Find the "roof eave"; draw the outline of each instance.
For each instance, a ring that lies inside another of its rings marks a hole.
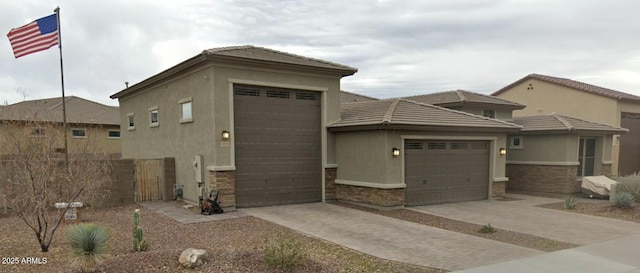
[[[438,131],[461,132],[495,133],[515,133],[520,132],[521,128],[515,127],[493,127],[471,126],[456,126],[434,125],[399,124],[355,124],[353,125],[346,125],[328,126],[329,131],[333,132],[348,131],[382,130],[404,130],[427,131]]]

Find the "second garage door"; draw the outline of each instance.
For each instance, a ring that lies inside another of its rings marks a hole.
[[[488,199],[490,156],[489,149],[490,145],[489,141],[456,141],[434,140],[405,140],[405,205],[412,206],[454,202]]]
[[[320,94],[315,92],[248,86],[235,86],[234,91],[234,109],[236,180],[236,207],[250,207],[322,201],[322,190]]]

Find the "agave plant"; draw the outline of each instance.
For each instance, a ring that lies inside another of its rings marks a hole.
[[[107,247],[106,243],[110,236],[108,230],[104,227],[93,224],[83,223],[70,226],[66,231],[66,237],[71,246],[74,259],[74,265],[81,267],[84,272],[94,272],[96,268],[103,260],[107,251]]]

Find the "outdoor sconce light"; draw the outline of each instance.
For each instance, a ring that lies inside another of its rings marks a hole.
[[[500,148],[499,150],[499,154],[501,155],[505,155],[507,154],[507,150],[504,148]]]
[[[230,132],[225,130],[223,130],[221,135],[223,140],[228,140],[230,137]]]
[[[392,148],[392,155],[395,157],[400,155],[400,150],[397,148]]]

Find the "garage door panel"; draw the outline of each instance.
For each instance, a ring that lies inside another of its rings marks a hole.
[[[488,195],[489,163],[489,141],[463,141],[419,140],[405,140],[405,180],[406,184],[405,195],[406,205],[411,206],[486,199]]]
[[[320,97],[318,93],[292,90],[278,90],[269,88],[251,87],[251,95],[238,95],[238,91],[247,87],[236,87],[234,98],[235,145],[236,157],[236,202],[238,207],[263,206],[321,201],[321,177],[321,140]]]

